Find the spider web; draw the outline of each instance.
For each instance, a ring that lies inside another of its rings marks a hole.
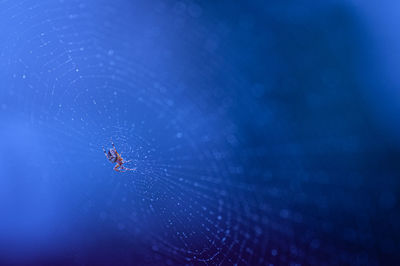
[[[241,209],[258,211],[256,199],[240,196],[249,189],[246,185],[235,182],[230,176],[242,172],[241,167],[229,162],[232,144],[238,142],[221,125],[221,115],[211,110],[201,110],[206,101],[205,96],[188,90],[185,85],[170,78],[171,73],[177,80],[176,74],[166,70],[176,59],[168,48],[173,40],[161,35],[169,26],[154,25],[139,14],[140,10],[133,13],[138,23],[132,22],[133,29],[124,30],[124,25],[132,13],[121,12],[121,8],[136,9],[124,2],[110,4],[106,1],[100,10],[95,2],[43,2],[32,5],[30,1],[14,2],[2,2],[2,17],[15,27],[9,33],[7,47],[14,55],[4,68],[8,68],[6,78],[11,73],[13,87],[3,92],[7,98],[14,96],[14,102],[3,108],[9,109],[18,106],[15,110],[29,115],[31,123],[44,129],[51,145],[51,163],[55,166],[69,165],[78,168],[83,164],[88,164],[87,176],[96,176],[93,186],[99,183],[108,188],[102,191],[92,188],[87,191],[87,204],[83,204],[83,210],[97,212],[99,219],[113,224],[116,229],[149,237],[152,250],[176,261],[228,262],[232,263],[251,262],[255,246],[266,241],[262,233],[262,221],[252,222],[241,213]],[[111,138],[125,159],[131,159],[136,171],[119,176],[114,173],[101,151],[102,145],[109,146]],[[181,5],[157,3],[154,11],[142,6],[156,20],[170,9],[180,9]],[[202,9],[193,3],[189,8],[195,17]],[[93,202],[92,196],[103,192],[105,201]],[[163,45],[153,45],[161,39]],[[229,135],[231,144],[224,139]],[[253,224],[259,224],[254,232]],[[246,251],[249,258],[243,257]],[[158,61],[164,62],[158,67]]]
[[[309,199],[299,188],[303,182],[318,186],[326,180],[323,173],[309,174],[301,157],[302,147],[289,139],[288,128],[273,102],[263,102],[259,99],[269,88],[245,79],[229,51],[220,52],[230,45],[222,40],[234,30],[231,25],[219,21],[204,22],[209,15],[200,4],[190,1],[148,1],[140,3],[124,1],[1,1],[0,23],[11,28],[2,36],[1,73],[3,82],[12,86],[1,90],[2,110],[20,117],[44,135],[49,164],[56,186],[80,187],[73,210],[86,219],[81,233],[91,227],[96,232],[102,228],[125,239],[131,251],[143,244],[146,263],[189,264],[308,264],[318,264],[318,260],[352,264],[360,255],[347,252],[334,240],[319,239],[318,233],[333,234],[331,216],[313,213],[311,208],[326,209],[324,203]],[[111,148],[111,138],[125,160],[134,160],[126,167],[138,169],[134,172],[116,173],[102,152],[102,147]],[[244,16],[240,27],[251,28],[252,19]],[[60,170],[72,176],[67,180],[61,178]],[[344,136],[334,141],[348,143]],[[239,88],[251,88],[247,92]],[[261,113],[255,120],[251,117]]]

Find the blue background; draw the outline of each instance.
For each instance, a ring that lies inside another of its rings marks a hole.
[[[400,236],[399,188],[400,114],[399,74],[400,40],[398,33],[400,3],[388,0],[378,2],[351,0],[323,1],[130,1],[118,0],[60,1],[2,0],[0,4],[0,135],[2,142],[0,156],[0,264],[92,264],[125,265],[129,264],[314,265],[394,265],[399,262]],[[102,147],[111,148],[111,137],[125,160],[134,160],[125,166],[138,169],[133,172],[117,173],[102,152]]]

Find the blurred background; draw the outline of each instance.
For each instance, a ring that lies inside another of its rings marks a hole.
[[[394,265],[399,264],[400,234],[399,190],[400,186],[400,79],[398,74],[400,54],[399,19],[400,3],[394,0],[372,1],[349,0],[321,1],[221,1],[173,0],[139,1],[117,0],[58,1],[1,0],[0,7],[0,135],[2,142],[0,156],[0,264],[64,265],[178,265]],[[133,161],[125,165],[137,170],[118,174],[104,155],[102,148],[111,149],[111,138],[124,159]]]

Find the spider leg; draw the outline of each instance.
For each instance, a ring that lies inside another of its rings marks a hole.
[[[103,145],[102,149],[103,147],[103,151],[106,157],[109,159],[108,155]]]
[[[113,169],[118,172],[121,172],[121,169],[118,169],[122,166],[118,164],[116,165],[115,166]]]
[[[128,169],[122,165],[120,167],[121,171],[119,172],[126,172]]]
[[[115,152],[117,152],[114,144],[111,138],[111,143]]]
[[[120,167],[124,170],[126,170],[123,172],[128,171],[134,171],[137,169],[133,169],[127,168],[123,166]]]

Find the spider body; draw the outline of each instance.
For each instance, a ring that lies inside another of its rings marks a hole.
[[[108,150],[108,152],[107,153],[103,146],[103,151],[108,160],[112,163],[116,163],[115,167],[113,169],[118,172],[134,171],[136,169],[132,169],[124,167],[123,164],[130,162],[132,160],[125,161],[117,151],[114,144],[111,139],[111,141],[113,148]]]

